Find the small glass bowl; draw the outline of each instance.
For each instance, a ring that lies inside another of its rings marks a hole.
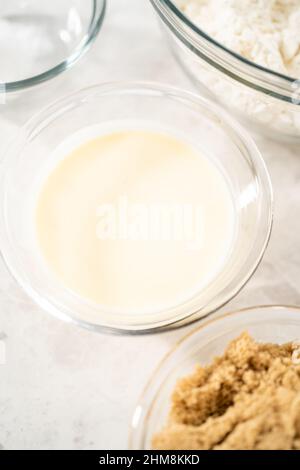
[[[229,342],[237,337],[245,331],[249,332],[256,341],[260,342],[281,344],[294,341],[299,341],[300,335],[300,307],[276,306],[260,306],[226,314],[216,319],[202,323],[199,327],[188,334],[173,347],[160,363],[150,379],[134,412],[131,425],[129,448],[137,450],[151,450],[151,441],[154,434],[161,430],[165,423],[170,409],[172,392],[178,380],[188,375],[194,371],[196,365],[207,365],[217,356],[222,355]]]
[[[45,2],[38,0],[10,0],[1,4],[0,19],[0,60],[1,64],[0,79],[0,101],[1,94],[20,91],[24,89],[44,82],[58,75],[73,66],[80,57],[87,51],[99,32],[104,18],[106,6],[106,0],[64,0]]]
[[[218,107],[207,100],[171,87],[148,83],[130,82],[106,84],[89,88],[62,99],[32,118],[16,137],[6,156],[0,177],[2,196],[0,200],[0,221],[2,228],[0,235],[1,252],[12,274],[29,295],[45,310],[57,317],[96,331],[111,331],[137,333],[157,331],[189,323],[212,312],[235,296],[255,271],[266,249],[272,227],[272,188],[264,162],[256,146],[240,126]],[[137,122],[141,128],[150,124],[159,129],[166,129],[178,135],[183,135],[218,166],[228,181],[232,194],[236,212],[236,222],[235,239],[222,271],[203,289],[179,305],[173,305],[166,309],[149,313],[109,311],[103,306],[94,304],[79,297],[62,286],[43,264],[36,241],[34,226],[35,189],[46,171],[53,163],[54,150],[69,137],[87,127],[105,124],[118,127],[120,122],[131,125]]]
[[[169,44],[175,57],[202,93],[211,95],[255,131],[277,140],[282,140],[298,144],[300,140],[300,81],[295,78],[282,75],[251,62],[220,44],[198,27],[178,9],[174,0],[151,0],[162,22],[166,40]]]

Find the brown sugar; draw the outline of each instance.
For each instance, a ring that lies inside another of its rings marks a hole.
[[[300,361],[295,360],[295,356],[297,345],[291,343],[282,345],[256,343],[246,332],[229,344],[223,356],[216,358],[211,365],[197,368],[193,374],[179,381],[173,393],[171,410],[168,421],[162,431],[155,435],[152,443],[155,450],[283,450],[300,449]]]

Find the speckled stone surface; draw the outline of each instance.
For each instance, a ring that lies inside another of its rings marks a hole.
[[[6,363],[0,367],[0,449],[126,449],[130,420],[136,402],[149,376],[159,360],[177,339],[192,327],[170,333],[144,337],[119,337],[93,334],[47,316],[27,298],[8,273],[1,260],[0,267],[0,337],[6,348]],[[161,35],[155,15],[148,0],[108,0],[109,6],[103,29],[92,49],[75,68],[45,87],[28,93],[0,107],[0,149],[2,153],[6,142],[14,137],[18,127],[33,113],[53,99],[88,85],[111,80],[134,79],[146,79],[191,88],[190,83],[172,57]],[[275,190],[275,217],[272,238],[264,259],[254,276],[240,294],[222,310],[228,311],[258,304],[300,304],[300,149],[256,138],[269,169]]]

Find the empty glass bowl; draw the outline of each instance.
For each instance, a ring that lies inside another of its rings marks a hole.
[[[166,40],[169,44],[176,58],[201,92],[210,93],[223,105],[256,131],[276,139],[284,140],[298,144],[300,140],[300,80],[292,77],[285,76],[251,62],[220,44],[194,24],[177,7],[176,0],[151,0],[163,23]]]
[[[105,14],[106,0],[52,0],[48,2],[43,2],[39,0],[10,0],[1,2],[0,19],[0,93],[19,91],[25,88],[41,83],[54,77],[71,67],[87,50],[99,32]]]
[[[193,372],[196,365],[208,365],[215,356],[222,355],[229,342],[245,331],[249,332],[255,340],[259,342],[280,344],[300,340],[300,307],[266,306],[252,308],[224,315],[214,320],[206,322],[183,338],[164,358],[150,379],[136,408],[132,419],[130,439],[130,448],[142,450],[151,449],[151,439],[156,432],[160,431],[166,421],[171,406],[171,395],[177,381]]]

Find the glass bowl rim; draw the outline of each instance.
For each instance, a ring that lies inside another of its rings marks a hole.
[[[207,314],[203,312],[202,319],[211,314],[235,297],[249,280],[257,269],[268,245],[271,234],[273,221],[273,191],[271,181],[264,161],[254,141],[241,125],[217,104],[194,93],[165,84],[141,81],[124,81],[103,83],[85,88],[57,100],[33,116],[21,129],[7,151],[2,164],[2,176],[5,172],[5,165],[10,166],[10,157],[14,158],[20,151],[25,143],[33,139],[43,130],[43,126],[54,120],[62,114],[85,103],[85,100],[94,96],[116,96],[116,93],[129,93],[142,94],[148,97],[152,94],[160,98],[165,96],[170,99],[179,98],[199,106],[199,109],[210,111],[214,116],[218,115],[218,125],[226,124],[236,138],[244,145],[256,174],[259,179],[259,187],[264,189],[263,205],[266,205],[268,216],[265,221],[264,232],[260,240],[256,237],[256,243],[249,252],[249,256],[245,262],[246,268],[240,277],[240,281],[235,283],[235,288],[229,288],[228,284],[219,294],[221,301],[217,300],[217,306],[209,307]],[[4,228],[1,239],[0,251],[8,269],[18,283],[23,289],[43,310],[59,319],[76,324],[92,331],[122,334],[142,334],[160,332],[182,326],[182,322],[193,323],[200,318],[193,318],[200,309],[178,314],[174,318],[171,314],[176,307],[170,308],[170,315],[163,320],[155,319],[146,323],[130,324],[129,321],[122,325],[97,323],[83,320],[67,312],[62,311],[63,305],[53,304],[53,299],[46,298],[29,283],[24,278],[20,271],[18,262],[10,244],[10,234],[6,222],[4,211],[6,199],[6,186],[2,183],[1,210],[1,218],[4,224]],[[251,254],[253,255],[253,260],[248,261]],[[229,292],[225,296],[226,288]]]
[[[173,0],[150,0],[155,9],[160,17],[164,22],[181,41],[195,53],[219,70],[232,78],[249,87],[294,105],[300,106],[300,102],[299,97],[295,99],[295,94],[300,85],[300,77],[296,78],[280,73],[249,60],[225,46],[206,33],[186,16],[176,5]],[[183,23],[191,31],[197,34],[202,41],[210,46],[210,50],[214,56],[214,60],[207,59],[204,53],[198,54],[196,46],[190,44],[189,40],[183,37],[172,23],[172,19],[169,18],[170,14],[175,16],[176,20]],[[237,72],[228,71],[225,66],[221,66],[218,60],[222,56],[232,61],[230,65],[236,66]],[[239,70],[243,73],[238,75]]]
[[[99,2],[99,0],[93,0],[93,10],[88,29],[83,37],[72,53],[61,62],[46,71],[30,77],[15,81],[5,82],[0,82],[0,95],[3,94],[16,93],[43,83],[54,78],[73,67],[79,60],[89,49],[94,41],[96,40],[97,36],[101,29],[105,16],[107,5],[107,0],[101,0],[102,6]],[[97,7],[99,4],[101,8],[97,13]]]
[[[263,305],[258,305],[234,310],[226,311],[219,315],[213,318],[203,319],[198,326],[190,330],[177,340],[175,342],[161,358],[155,366],[150,375],[147,379],[137,400],[132,413],[129,427],[128,444],[129,450],[136,450],[133,445],[134,435],[137,431],[134,423],[136,420],[136,415],[142,406],[147,394],[151,389],[156,377],[163,367],[178,349],[181,346],[193,336],[216,323],[221,323],[224,319],[231,318],[236,318],[242,314],[250,314],[258,310],[268,311],[270,314],[273,309],[279,311],[290,310],[299,311],[299,322],[300,320],[300,305],[274,304],[261,304]],[[145,419],[147,420],[153,407],[161,386],[160,386],[153,397],[151,403],[147,409]],[[144,430],[145,424],[142,427]]]

